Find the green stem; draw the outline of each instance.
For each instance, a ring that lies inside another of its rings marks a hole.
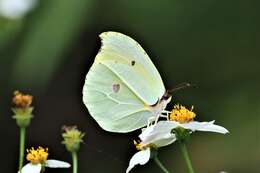
[[[25,139],[25,134],[26,130],[25,132],[25,127],[21,127],[20,130],[20,147],[19,162],[19,170],[20,172],[23,166],[24,156]]]
[[[189,172],[190,173],[195,173],[193,169],[192,163],[191,162],[191,158],[190,160],[186,145],[184,141],[180,140],[179,142],[182,153],[187,165]]]
[[[78,161],[77,154],[74,150],[74,152],[72,152],[72,156],[73,166],[73,173],[77,173],[78,165]]]
[[[157,156],[156,157],[155,155],[154,160],[156,163],[161,169],[164,173],[170,173],[161,162]]]

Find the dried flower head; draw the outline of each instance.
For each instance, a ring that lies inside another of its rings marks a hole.
[[[26,95],[18,91],[16,91],[14,92],[14,96],[12,100],[14,106],[12,109],[12,110],[14,113],[14,114],[13,118],[16,119],[16,122],[19,127],[27,127],[30,123],[32,117],[33,117],[32,113],[33,109],[33,107],[31,106],[33,98],[31,95],[26,94]]]
[[[15,107],[20,108],[26,108],[30,107],[31,103],[32,103],[33,97],[30,95],[26,94],[26,95],[18,91],[15,91],[14,93],[13,102],[15,106]]]

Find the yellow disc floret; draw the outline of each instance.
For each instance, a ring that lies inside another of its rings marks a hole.
[[[31,149],[27,149],[27,153],[28,153],[26,157],[26,159],[32,163],[33,164],[39,164],[37,163],[43,164],[45,163],[47,159],[49,154],[48,152],[48,148],[38,147],[38,149],[34,149],[33,146]]]
[[[139,140],[137,141],[134,140],[134,144],[137,150],[144,150],[148,148],[150,148],[157,149],[156,145],[151,143],[152,144],[147,144],[141,143],[143,142]]]
[[[195,117],[196,115],[193,111],[193,105],[190,110],[186,109],[185,106],[183,106],[178,104],[176,105],[175,105],[173,110],[172,111],[170,115],[170,120],[172,121],[176,121],[180,123],[184,123],[192,121]]]
[[[144,147],[141,142],[142,141],[135,141],[134,139],[134,144],[137,150],[141,150],[145,148]]]

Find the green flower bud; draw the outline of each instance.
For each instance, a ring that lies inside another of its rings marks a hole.
[[[179,127],[174,129],[173,128],[172,133],[175,133],[177,140],[186,141],[190,138],[190,130],[185,129],[181,127]]]
[[[78,151],[80,147],[80,143],[83,142],[82,138],[83,138],[85,134],[78,130],[76,126],[65,126],[63,127],[64,133],[62,133],[62,135],[63,139],[62,144],[64,144],[66,148],[69,152],[74,152]]]

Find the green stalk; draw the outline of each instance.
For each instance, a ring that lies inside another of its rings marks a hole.
[[[26,130],[25,132],[25,127],[21,127],[20,130],[20,147],[19,162],[19,170],[20,172],[23,166],[24,156],[25,141],[25,134]]]
[[[187,165],[189,173],[195,173],[193,169],[192,163],[188,153],[186,145],[184,141],[180,140],[179,141],[179,142],[182,153]]]
[[[73,153],[72,151],[72,155],[73,167],[73,173],[77,173],[78,165],[78,160],[76,151],[74,151]]]
[[[170,173],[161,162],[157,156],[156,157],[155,155],[154,160],[156,163],[164,173]]]

